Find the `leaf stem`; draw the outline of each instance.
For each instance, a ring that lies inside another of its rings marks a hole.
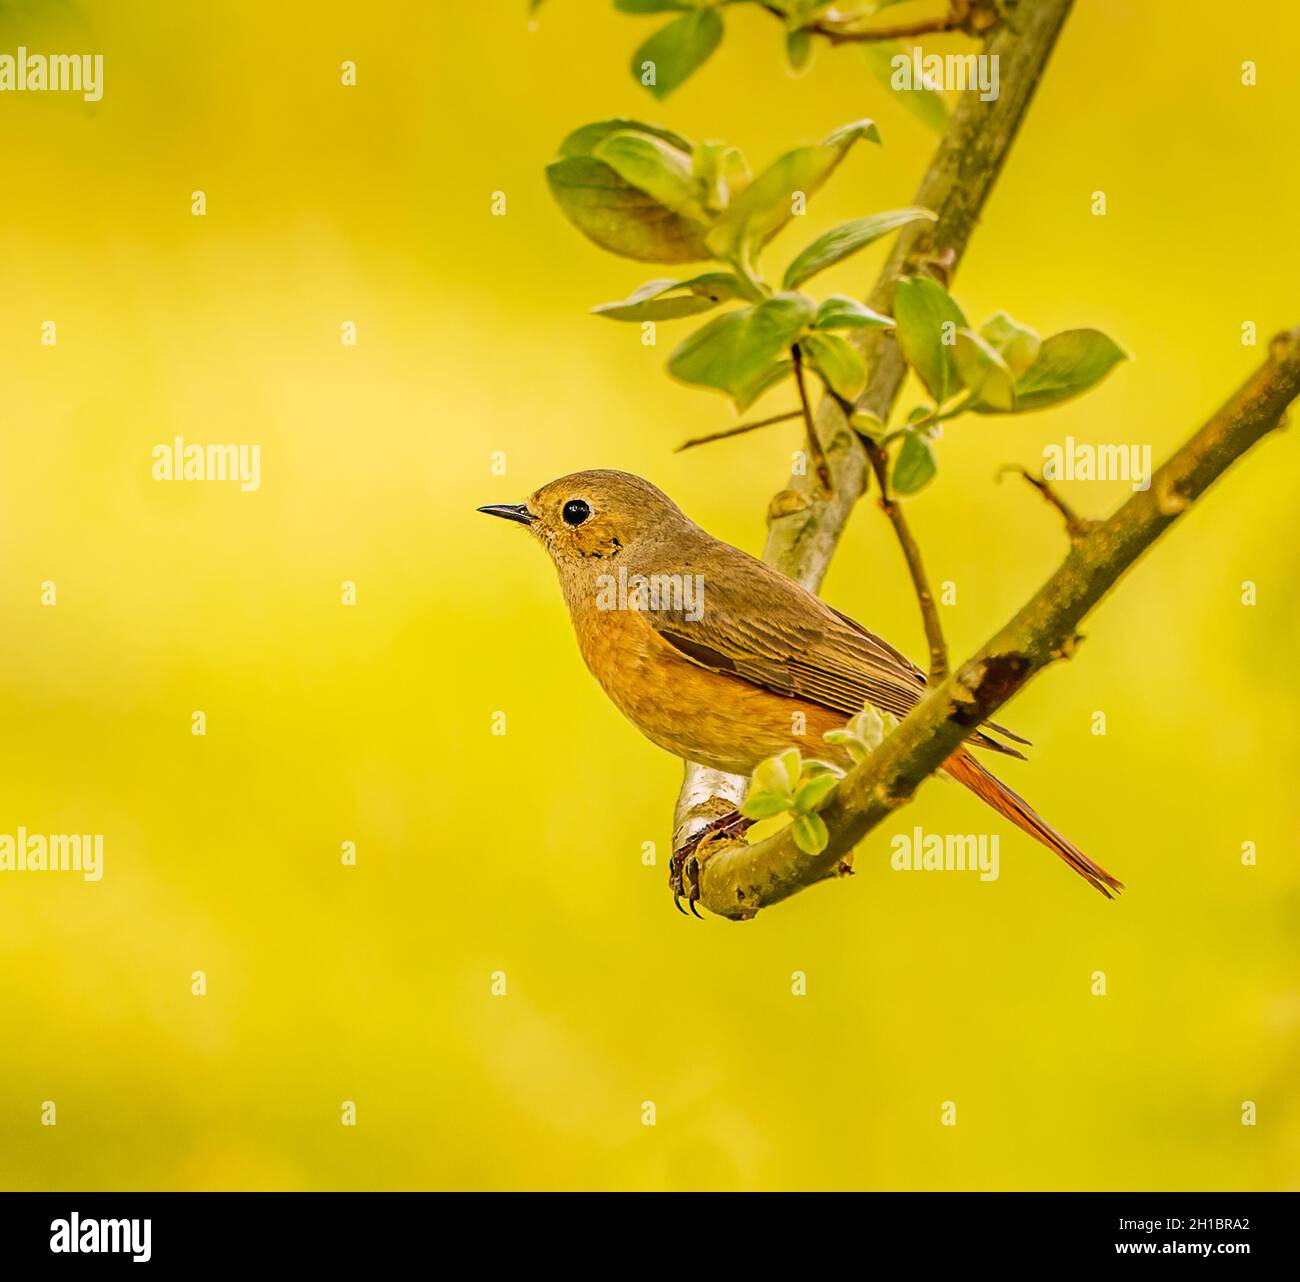
[[[791,348],[794,376],[800,399],[802,415],[804,419],[809,450],[823,493],[830,494],[832,487],[830,467],[817,432],[812,409],[807,392],[804,374],[803,357],[799,344],[795,343]]]
[[[919,546],[912,535],[902,508],[890,491],[888,481],[887,455],[882,447],[864,435],[861,439],[880,492],[879,505],[892,524],[910,574],[921,615],[930,656],[929,685],[933,687],[942,683],[949,673],[947,648],[933,593],[929,585]]]

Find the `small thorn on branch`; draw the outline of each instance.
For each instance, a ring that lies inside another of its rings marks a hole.
[[[1096,519],[1078,516],[1044,477],[1037,476],[1021,465],[1009,464],[999,469],[998,479],[1009,473],[1020,475],[1025,481],[1039,492],[1043,497],[1063,517],[1067,535],[1072,543],[1077,543],[1102,523]]]
[[[742,424],[710,434],[685,440],[673,452],[682,452],[688,449],[750,432],[768,426],[803,417],[802,408],[748,423]]]
[[[956,266],[956,255],[953,249],[949,246],[940,253],[927,253],[920,256],[918,262],[919,269],[931,276],[947,289],[950,283],[951,276]]]

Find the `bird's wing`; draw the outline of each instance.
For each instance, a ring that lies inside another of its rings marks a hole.
[[[714,573],[702,575],[702,598],[694,611],[666,608],[652,600],[644,615],[659,635],[681,653],[705,668],[734,676],[781,695],[801,699],[853,717],[867,704],[903,719],[927,691],[925,674],[892,646],[776,570],[734,549],[726,549],[744,560],[711,557]],[[974,742],[1017,755],[1013,750],[977,734]]]

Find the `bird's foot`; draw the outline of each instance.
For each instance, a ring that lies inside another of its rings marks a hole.
[[[669,867],[669,882],[675,906],[685,915],[686,910],[681,908],[681,898],[686,897],[691,913],[697,917],[701,917],[696,905],[700,897],[700,863],[699,854],[702,848],[713,841],[740,837],[755,822],[736,811],[732,811],[706,824],[683,846],[673,851]]]

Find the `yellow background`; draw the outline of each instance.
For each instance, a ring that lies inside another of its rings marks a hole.
[[[521,2],[178,5],[4,3],[0,48],[104,53],[104,101],[48,94],[1,95],[0,828],[105,833],[104,881],[36,874],[0,876],[0,1186],[124,1188],[1294,1188],[1300,1185],[1296,635],[1300,618],[1293,433],[1267,440],[1142,563],[1090,623],[1080,655],[1034,682],[1005,717],[1036,746],[1002,775],[1132,889],[1112,905],[958,789],[932,782],[892,828],[1001,832],[1002,879],[891,873],[885,829],[859,851],[856,878],[804,894],[742,927],[674,913],[664,866],[679,766],[625,725],[581,666],[549,565],[520,531],[473,513],[578,468],[609,465],[650,476],[715,534],[754,551],[799,435],[791,425],[681,456],[671,446],[731,421],[723,398],[670,383],[660,366],[687,322],[661,326],[659,347],[585,312],[662,272],[603,254],[562,220],[541,171],[572,126],[621,113],[741,144],[755,165],[858,116],[876,116],[886,145],[860,148],[773,249],[777,263],[836,221],[908,203],[935,141],[871,79],[857,50],[822,51],[803,79],[787,75],[774,22],[737,9],[719,55],[664,106],[631,80],[626,61],[653,22],[618,15],[602,0],[550,0],[530,33]],[[1234,5],[1080,3],[954,286],[971,317],[1003,308],[1043,331],[1093,324],[1135,354],[1091,396],[1042,415],[949,424],[939,479],[910,505],[933,579],[958,585],[944,620],[958,655],[975,648],[1055,566],[1064,545],[1055,517],[1026,488],[992,479],[1002,462],[1038,463],[1045,441],[1151,442],[1157,461],[1199,424],[1262,358],[1239,334],[1300,323],[1294,252],[1300,22],[1287,0]],[[919,656],[916,611],[888,525],[867,505],[852,522],[825,589],[832,602]],[[149,450],[174,437],[262,445],[263,488],[153,482]],[[884,256],[881,244],[815,284],[862,294]],[[1064,486],[1083,511],[1105,514],[1124,485]]]

